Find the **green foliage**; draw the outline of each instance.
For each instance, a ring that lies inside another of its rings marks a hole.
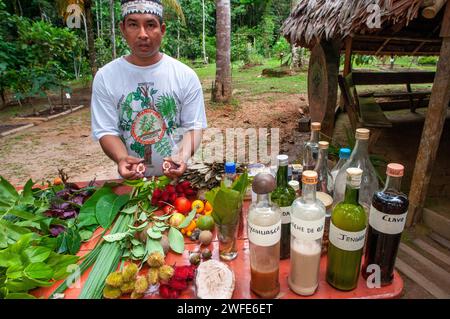
[[[437,65],[438,61],[438,58],[433,56],[426,56],[424,57],[420,57],[418,60],[418,64],[421,65]]]

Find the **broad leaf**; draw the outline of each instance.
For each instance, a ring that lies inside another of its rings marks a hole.
[[[123,213],[128,214],[134,214],[138,208],[138,205],[134,205],[132,206],[122,210]]]
[[[178,229],[181,229],[187,227],[195,217],[196,215],[196,208],[194,208],[185,219],[178,227]]]
[[[95,208],[95,215],[99,224],[105,229],[107,229],[110,225],[111,214],[113,209],[113,204],[114,202],[118,197],[119,196],[113,193],[112,194],[108,194],[101,197],[98,201]]]
[[[7,268],[13,266],[20,265],[21,263],[20,255],[13,253],[6,249],[7,250],[0,251],[0,267],[4,267]]]
[[[160,231],[154,228],[149,228],[147,231],[148,236],[151,238],[156,240],[161,239],[162,235]]]
[[[141,245],[134,246],[131,251],[132,255],[136,258],[140,258],[144,257],[145,251],[144,247],[141,243]]]
[[[144,259],[147,259],[148,256],[154,252],[159,252],[163,255],[165,255],[163,249],[162,244],[161,246],[160,240],[154,240],[150,238],[148,238],[146,244],[146,254]]]
[[[28,278],[33,279],[42,279],[49,280],[53,278],[54,272],[52,268],[51,267],[44,263],[31,263],[33,264],[29,264],[24,270],[24,273]]]
[[[184,238],[180,231],[177,229],[173,227],[171,227],[168,234],[169,244],[170,248],[175,252],[181,254],[184,252]]]
[[[23,277],[23,271],[24,269],[22,265],[21,264],[17,264],[8,268],[6,272],[6,275],[8,279],[18,279],[22,277]]]
[[[4,206],[3,205],[7,206],[11,206],[12,205],[18,200],[19,196],[18,192],[16,190],[7,180],[0,176],[0,202],[3,203],[0,207]]]
[[[29,294],[23,293],[10,293],[4,298],[7,299],[35,299],[37,298]]]
[[[27,257],[30,263],[34,263],[43,262],[50,256],[51,250],[45,247],[29,247],[24,250],[23,254]]]
[[[30,181],[29,179],[24,187],[23,191],[19,200],[19,203],[25,205],[32,205],[34,202],[35,201],[33,196],[32,187],[34,184],[32,180],[30,178]]]
[[[96,217],[96,211],[95,211],[97,203],[101,197],[109,194],[113,194],[112,188],[104,186],[97,190],[83,205],[80,210],[78,218],[79,223],[78,226],[80,228],[93,225],[98,224]]]

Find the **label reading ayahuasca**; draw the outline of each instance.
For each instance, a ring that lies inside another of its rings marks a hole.
[[[331,222],[330,225],[329,239],[332,244],[338,248],[347,251],[356,251],[361,249],[364,247],[366,231],[366,227],[364,230],[356,232],[350,232],[342,230],[337,227]]]
[[[376,230],[382,233],[389,234],[399,234],[403,232],[407,217],[408,212],[400,215],[395,215],[385,214],[376,209],[373,205],[370,209],[369,222],[370,226]]]
[[[324,233],[325,215],[322,219],[314,221],[306,221],[301,219],[295,218],[293,215],[291,218],[291,234],[297,239],[310,240],[314,241],[322,238]]]
[[[280,208],[282,215],[282,216],[281,220],[282,224],[289,224],[291,221],[291,210],[292,210],[291,206],[287,207],[280,207]]]
[[[248,225],[248,238],[250,242],[256,245],[265,247],[272,246],[276,244],[280,241],[281,235],[281,221],[276,224],[271,226],[258,226],[253,224],[249,222]]]

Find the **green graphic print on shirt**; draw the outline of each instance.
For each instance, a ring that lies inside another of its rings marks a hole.
[[[158,91],[152,88],[147,84],[142,84],[134,92],[130,92],[123,101],[119,104],[119,127],[122,132],[122,137],[126,145],[143,159],[145,155],[145,145],[154,145],[153,149],[163,157],[169,157],[172,152],[172,147],[169,137],[178,127],[176,122],[177,108],[176,102],[174,97],[167,94],[160,95],[155,102],[155,97]]]

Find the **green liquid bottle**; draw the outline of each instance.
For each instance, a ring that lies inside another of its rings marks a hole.
[[[358,168],[349,168],[347,171],[347,182],[344,201],[338,204],[332,212],[329,237],[329,244],[327,266],[326,279],[329,284],[337,289],[347,291],[356,289],[360,272],[361,264],[366,233],[366,214],[364,209],[359,203],[359,191],[361,183],[361,179],[363,171]]]
[[[281,239],[280,246],[280,259],[287,259],[290,255],[290,242],[291,238],[290,229],[290,219],[293,201],[296,199],[296,192],[288,183],[288,155],[279,155],[277,158],[278,162],[277,181],[277,187],[272,193],[271,198],[272,202],[276,204],[280,207],[282,214]]]

